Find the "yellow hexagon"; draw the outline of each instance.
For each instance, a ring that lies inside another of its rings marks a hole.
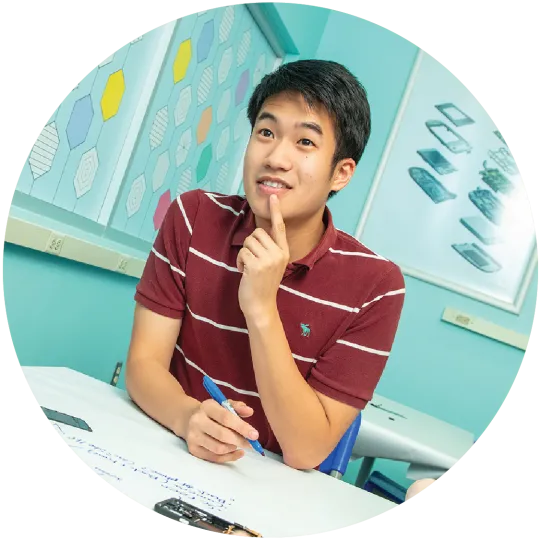
[[[124,71],[120,70],[109,76],[101,101],[101,108],[104,122],[108,120],[118,113],[125,89],[125,84],[123,72]]]
[[[182,42],[179,47],[173,66],[173,76],[175,84],[182,80],[185,76],[191,59],[191,38]]]

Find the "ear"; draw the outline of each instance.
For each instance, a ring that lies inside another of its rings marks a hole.
[[[355,171],[356,167],[355,161],[351,158],[347,158],[338,162],[334,170],[332,178],[331,187],[331,191],[339,191],[347,185],[351,179]]]

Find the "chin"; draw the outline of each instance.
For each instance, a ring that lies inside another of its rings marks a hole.
[[[266,220],[270,220],[270,214],[267,201],[262,200],[257,197],[251,197],[246,194],[247,199],[250,207],[254,215],[259,218]]]

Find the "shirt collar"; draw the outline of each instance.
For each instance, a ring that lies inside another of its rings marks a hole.
[[[335,242],[337,236],[337,232],[334,226],[332,216],[328,207],[325,207],[323,218],[326,228],[320,241],[311,252],[301,259],[292,263],[295,266],[304,266],[311,269],[318,260],[324,256],[329,249]],[[256,228],[254,215],[246,201],[244,208],[244,214],[240,214],[241,218],[238,220],[236,229],[232,236],[231,246],[242,246],[245,240]]]

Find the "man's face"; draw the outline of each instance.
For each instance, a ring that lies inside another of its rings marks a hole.
[[[343,181],[334,180],[340,173],[334,174],[332,163],[336,144],[333,123],[327,111],[320,106],[310,109],[300,94],[282,93],[267,99],[258,114],[246,151],[244,161],[244,190],[251,209],[257,217],[269,220],[269,196],[274,193],[279,197],[284,221],[301,223],[320,212],[324,208],[330,191],[343,187]]]

